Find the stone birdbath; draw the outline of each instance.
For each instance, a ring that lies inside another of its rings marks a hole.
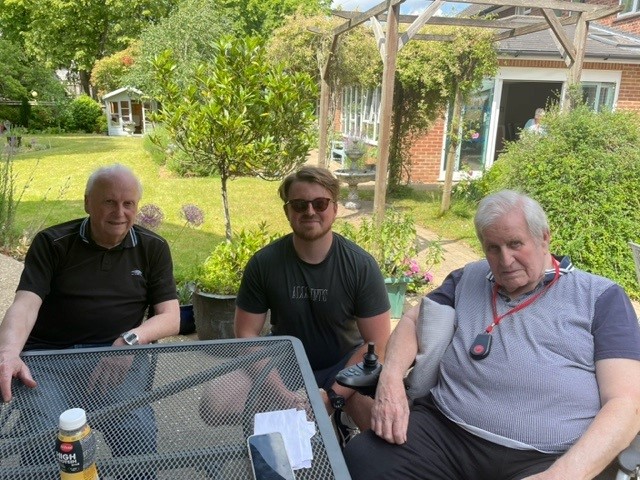
[[[344,205],[346,209],[354,210],[358,210],[361,208],[361,204],[358,193],[358,184],[368,182],[375,180],[375,166],[360,168],[337,169],[334,173],[336,177],[347,184],[349,188],[347,200]],[[351,156],[348,155],[352,165],[355,163]]]

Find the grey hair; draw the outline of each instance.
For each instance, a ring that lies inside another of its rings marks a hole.
[[[545,234],[549,232],[549,227],[547,217],[542,207],[537,201],[526,195],[510,190],[503,190],[483,198],[480,202],[474,219],[474,223],[477,237],[482,244],[483,240],[483,232],[490,227],[503,216],[510,213],[515,209],[519,209],[524,215],[528,228],[529,232],[535,239],[542,240]]]
[[[114,175],[123,174],[129,175],[136,181],[140,199],[142,196],[142,186],[139,180],[131,169],[121,164],[112,164],[114,165],[104,166],[99,168],[90,175],[87,181],[85,191],[85,196],[88,196],[93,188],[97,180],[110,177]]]
[[[536,108],[535,112],[534,113],[534,117],[538,117],[545,114],[545,110],[542,108]]]

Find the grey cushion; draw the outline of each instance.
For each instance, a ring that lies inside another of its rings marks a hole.
[[[453,336],[455,329],[455,311],[452,307],[439,304],[424,296],[421,302],[416,326],[418,343],[418,351],[414,366],[406,378],[407,394],[411,402],[415,399],[426,395],[437,382],[440,361]]]

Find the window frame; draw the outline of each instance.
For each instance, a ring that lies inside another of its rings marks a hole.
[[[618,17],[620,17],[640,14],[640,0],[629,0],[629,2],[623,1],[625,0],[620,0],[618,5],[625,6],[626,3],[630,3],[630,9],[627,11],[622,11],[618,13]]]

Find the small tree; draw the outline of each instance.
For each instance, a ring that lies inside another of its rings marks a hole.
[[[180,160],[184,169],[198,176],[220,175],[221,191],[225,221],[226,238],[230,242],[232,233],[226,182],[240,176],[256,176],[269,180],[279,179],[304,163],[313,137],[314,103],[310,100],[315,87],[309,75],[302,73],[288,73],[268,62],[260,41],[254,38],[240,39],[225,37],[211,45],[214,55],[211,63],[199,64],[188,81],[181,83],[174,79],[175,64],[170,51],[163,53],[154,63],[158,83],[162,90],[158,99],[163,107],[155,118],[163,123],[177,145],[187,156]]]

